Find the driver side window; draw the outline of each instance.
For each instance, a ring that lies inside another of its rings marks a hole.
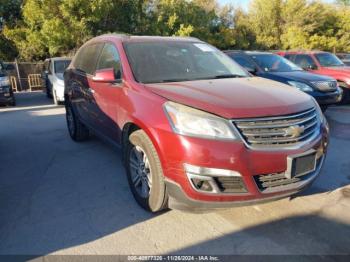
[[[96,69],[97,70],[112,68],[114,69],[115,77],[117,79],[121,79],[121,66],[119,53],[114,45],[107,42],[104,46],[99,59]]]

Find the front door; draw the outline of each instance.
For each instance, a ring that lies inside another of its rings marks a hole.
[[[121,134],[121,129],[118,124],[119,101],[122,90],[121,72],[122,72],[121,68],[120,57],[117,49],[114,44],[110,43],[105,43],[98,61],[97,63],[96,70],[106,69],[113,68],[115,73],[116,83],[97,83],[92,86],[99,110],[99,115],[97,120],[100,126],[100,130],[107,138],[113,142],[118,142],[120,138]]]

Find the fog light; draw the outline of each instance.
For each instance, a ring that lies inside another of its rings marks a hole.
[[[184,164],[184,168],[187,176],[193,188],[198,191],[209,193],[242,193],[247,192],[243,179],[239,172],[231,170],[223,169],[211,168],[196,166],[188,164]]]
[[[191,180],[193,184],[193,186],[197,189],[202,191],[206,191],[209,192],[213,190],[212,186],[210,185],[208,181],[204,180],[201,180],[197,178],[192,178]]]

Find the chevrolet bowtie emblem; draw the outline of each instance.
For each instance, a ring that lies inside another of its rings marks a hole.
[[[285,135],[283,136],[289,136],[293,138],[295,138],[299,137],[303,132],[304,134],[305,128],[304,126],[293,125],[295,126],[291,126],[285,129]]]

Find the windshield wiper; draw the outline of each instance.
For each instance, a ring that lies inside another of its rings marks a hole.
[[[246,77],[245,75],[233,74],[223,74],[221,75],[217,75],[212,77],[216,79],[227,78],[237,78]]]
[[[187,81],[191,81],[191,79],[185,78],[180,79],[182,78],[175,78],[173,79],[163,79],[159,82],[178,82]]]

